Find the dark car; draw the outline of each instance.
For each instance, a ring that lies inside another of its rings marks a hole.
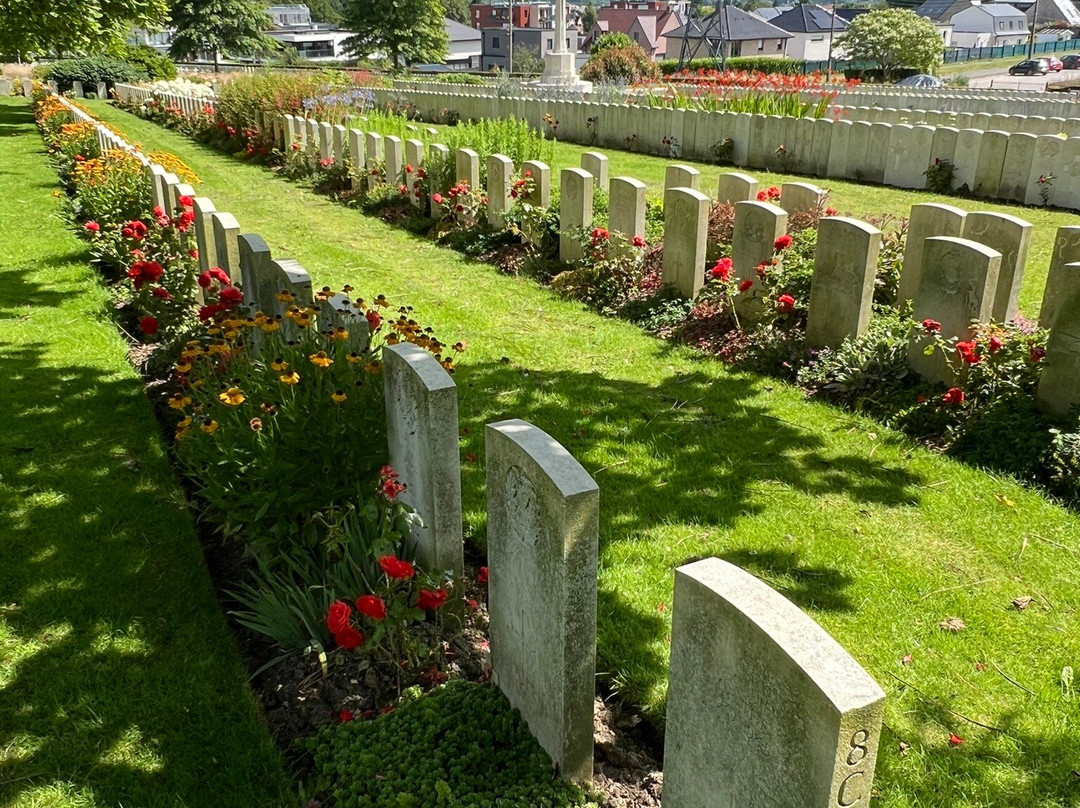
[[[1080,54],[1068,54],[1062,58],[1062,61],[1064,69],[1073,70],[1080,69]]]
[[[1051,69],[1049,63],[1046,59],[1035,59],[1033,60],[1024,60],[1009,68],[1009,75],[1026,75],[1030,76],[1037,75],[1046,75]]]
[[[927,74],[917,74],[900,80],[895,84],[898,86],[906,86],[924,88],[939,88],[944,85],[944,81],[937,77]]]

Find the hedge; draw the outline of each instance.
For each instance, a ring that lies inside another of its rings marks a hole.
[[[43,81],[55,81],[62,93],[71,90],[73,81],[81,81],[85,89],[92,92],[98,83],[105,82],[109,84],[122,83],[130,83],[148,80],[148,75],[145,70],[124,60],[107,56],[92,56],[70,59],[64,59],[35,68],[35,74]]]
[[[725,67],[729,70],[752,71],[777,74],[798,75],[804,72],[804,60],[796,59],[763,57],[732,57],[725,60]],[[719,69],[719,59],[699,58],[690,61],[684,68],[693,71],[701,69]],[[659,62],[660,71],[664,75],[670,75],[678,72],[678,60],[670,59]]]

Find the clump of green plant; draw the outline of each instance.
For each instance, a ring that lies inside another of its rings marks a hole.
[[[479,154],[481,170],[481,184],[485,182],[487,158],[494,154],[501,154],[510,158],[516,166],[531,159],[550,163],[553,159],[554,144],[546,140],[542,131],[531,126],[524,119],[501,118],[497,119],[484,119],[447,129],[445,142],[452,153],[461,148],[470,148]]]
[[[148,80],[148,73],[140,66],[116,57],[99,55],[67,59],[63,59],[35,68],[35,75],[43,81],[55,81],[62,93],[72,89],[74,81],[80,81],[86,90],[93,91],[98,83],[132,83]]]
[[[935,162],[923,173],[927,178],[926,189],[931,192],[945,195],[952,194],[954,190],[955,165],[948,159],[935,158]]]
[[[619,311],[639,286],[644,275],[643,254],[647,244],[642,234],[628,238],[619,234],[611,234],[606,228],[597,227],[576,233],[583,255],[573,268],[565,270],[551,280],[552,287],[573,298],[581,301],[598,311],[609,314]]]
[[[330,799],[340,808],[451,806],[499,806],[503,808],[596,808],[579,787],[552,777],[552,762],[530,733],[524,721],[494,686],[471,684],[455,680],[370,721],[349,720],[324,727],[311,743],[317,780],[328,785],[316,796]]]
[[[658,79],[660,74],[657,65],[639,45],[631,42],[628,45],[609,47],[593,54],[580,72],[583,80],[606,84],[616,83],[631,84]]]

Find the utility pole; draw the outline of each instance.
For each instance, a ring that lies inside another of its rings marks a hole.
[[[833,43],[837,8],[835,0],[831,10],[830,25],[829,40],[827,62],[827,71],[826,81],[831,81],[831,75],[833,67]]]
[[[508,63],[508,75],[512,75],[513,71],[513,44],[514,22],[514,17],[513,13],[514,9],[513,0],[508,0]]]
[[[1030,61],[1033,58],[1035,33],[1037,27],[1038,17],[1038,0],[1036,0],[1034,7],[1033,16],[1029,33],[1028,53],[1027,57]]]

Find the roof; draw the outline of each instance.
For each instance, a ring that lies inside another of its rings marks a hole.
[[[691,40],[701,39],[739,41],[763,39],[789,39],[793,35],[763,20],[759,17],[733,6],[726,6],[700,21],[693,21],[687,25],[681,26],[663,35],[668,39],[683,38],[688,27]]]
[[[783,5],[781,6],[765,6],[754,10],[754,13],[767,21],[771,21],[785,12],[792,9],[794,6]]]
[[[479,42],[482,38],[481,31],[448,18],[444,18],[444,28],[450,41],[453,42],[474,41]]]
[[[1046,25],[1053,27],[1080,27],[1080,12],[1072,0],[1039,0],[1029,14],[1029,19],[1036,17],[1035,22],[1041,26]]]
[[[922,5],[915,9],[916,14],[938,22],[949,22],[955,14],[973,5],[970,0],[925,0]]]
[[[1017,17],[1027,17],[1024,13],[1012,6],[1006,3],[989,3],[971,7],[984,12],[992,17],[998,18]]]
[[[821,6],[808,4],[797,6],[783,13],[771,20],[772,24],[791,33],[806,33],[813,34],[834,31],[841,31],[848,26],[848,22],[839,16],[835,16]]]

